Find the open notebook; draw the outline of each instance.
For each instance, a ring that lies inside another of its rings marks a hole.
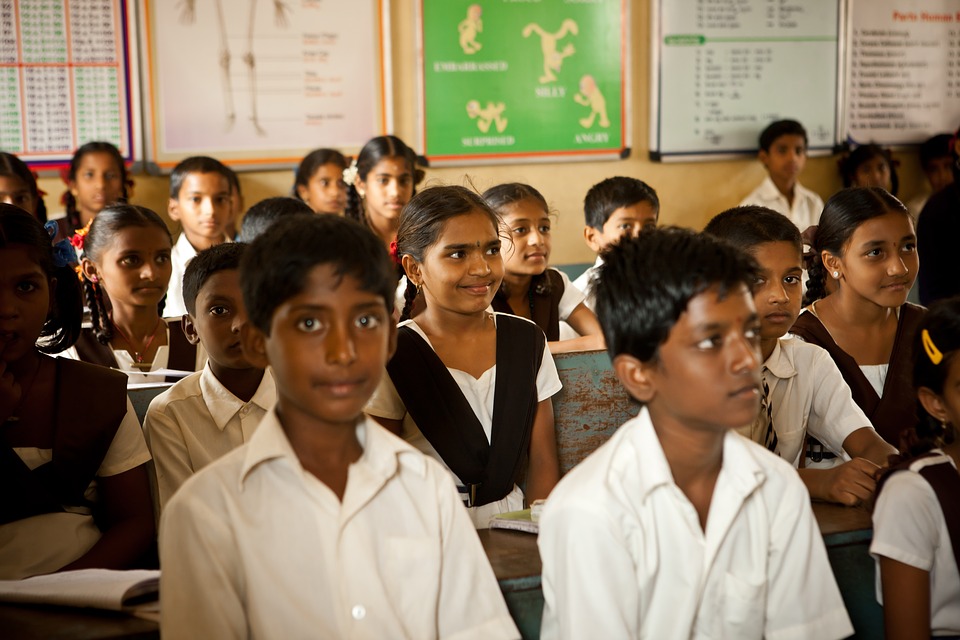
[[[135,570],[123,571],[100,569],[86,569],[33,577],[21,580],[0,580],[0,601],[84,607],[121,611],[135,610],[145,605],[155,607],[158,598],[160,572],[156,570]]]

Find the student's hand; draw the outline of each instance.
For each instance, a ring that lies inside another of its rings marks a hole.
[[[876,487],[876,475],[880,467],[874,463],[863,458],[855,458],[843,464],[828,470],[825,476],[825,494],[827,500],[849,506],[857,506],[870,499],[874,494]]]
[[[12,416],[19,406],[22,395],[22,388],[11,372],[7,370],[7,363],[0,359],[0,424],[8,418]]]

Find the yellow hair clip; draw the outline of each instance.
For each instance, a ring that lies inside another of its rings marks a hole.
[[[943,354],[939,350],[934,343],[927,329],[923,329],[921,334],[922,338],[922,343],[925,351],[931,362],[935,365],[939,365],[943,358]]]

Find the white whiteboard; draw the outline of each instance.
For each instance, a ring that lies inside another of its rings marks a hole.
[[[739,0],[731,3],[712,0],[652,0],[652,80],[651,157],[656,160],[685,159],[695,156],[756,152],[760,131],[775,119],[799,120],[808,131],[810,149],[831,149],[837,141],[838,85],[841,50],[841,0]]]
[[[948,0],[851,0],[848,25],[847,92],[844,115],[846,138],[857,144],[873,142],[884,145],[918,143],[935,134],[954,132],[960,121],[960,1]]]
[[[308,150],[319,147],[354,149],[388,129],[383,68],[385,57],[384,4],[379,0],[301,0],[296,2],[268,0],[140,0],[148,111],[147,154],[152,165],[166,171],[189,155],[212,155],[237,169],[296,164]]]

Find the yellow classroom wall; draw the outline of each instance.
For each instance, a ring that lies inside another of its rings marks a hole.
[[[592,262],[593,256],[582,240],[582,199],[591,185],[609,176],[626,175],[644,180],[656,189],[661,201],[660,223],[700,228],[717,212],[739,203],[766,175],[755,157],[709,162],[661,163],[649,161],[650,83],[650,0],[630,0],[632,73],[628,88],[632,104],[632,153],[626,160],[590,162],[521,164],[429,168],[425,184],[463,184],[467,175],[475,187],[481,191],[500,182],[527,182],[540,190],[557,214],[551,260],[555,264]],[[418,149],[415,13],[416,0],[390,0],[394,112],[394,132]],[[239,174],[247,207],[266,197],[288,194],[293,181],[293,169]],[[836,156],[810,158],[800,181],[826,199],[841,187]],[[135,175],[134,203],[150,207],[165,216],[169,189],[168,176]],[[905,202],[921,191],[925,182],[918,166],[916,148],[894,149],[895,158],[899,160],[900,196]],[[41,178],[39,187],[48,193],[45,201],[52,216],[63,211],[58,199],[65,188],[59,178]],[[324,140],[317,139],[314,146],[325,146]]]

